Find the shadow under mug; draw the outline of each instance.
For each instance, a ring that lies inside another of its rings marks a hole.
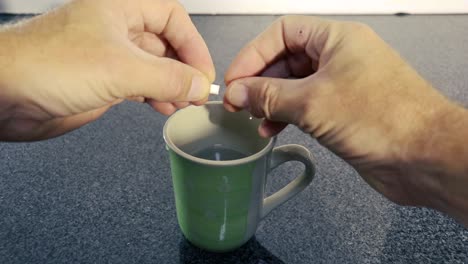
[[[231,251],[243,245],[254,235],[260,221],[275,208],[288,200],[308,186],[316,173],[312,155],[307,149],[299,145],[286,145],[274,148],[275,138],[268,139],[259,137],[257,129],[262,119],[253,118],[247,111],[232,113],[225,110],[222,102],[210,102],[202,106],[190,106],[175,113],[167,121],[164,127],[164,138],[169,152],[178,222],[184,236],[193,244],[208,251],[221,252]],[[299,161],[305,165],[303,173],[283,188],[265,199],[265,186],[268,173],[278,166],[289,161]]]

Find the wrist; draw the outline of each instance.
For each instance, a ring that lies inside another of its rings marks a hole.
[[[0,115],[0,140],[8,140],[12,138],[17,131],[16,129],[19,125],[19,120],[24,114],[23,107],[26,101],[24,92],[27,85],[23,84],[26,77],[21,67],[28,64],[24,60],[27,56],[24,47],[24,40],[22,36],[21,28],[18,25],[9,26],[0,29]]]
[[[12,114],[14,107],[14,94],[13,94],[15,90],[11,81],[16,77],[12,74],[12,70],[15,66],[16,62],[15,63],[16,50],[15,46],[16,38],[10,31],[4,29],[0,29],[0,43],[2,43],[0,46],[0,130],[1,128],[1,124],[10,118]]]
[[[468,192],[466,191],[468,187],[468,147],[465,142],[468,140],[468,111],[464,108],[450,102],[446,102],[429,120],[423,131],[416,136],[412,149],[411,154],[407,156],[405,163],[408,170],[414,177],[413,183],[419,185],[417,188],[424,191],[425,201],[422,205],[433,208],[448,214],[457,219],[468,226]]]

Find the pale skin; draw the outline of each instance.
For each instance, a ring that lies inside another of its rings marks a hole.
[[[202,104],[208,99],[210,85],[215,79],[215,69],[207,47],[183,7],[176,1],[154,0],[79,0],[70,3],[54,11],[16,25],[4,28],[0,32],[0,138],[4,140],[19,141],[41,140],[61,135],[97,119],[112,106],[128,99],[147,102],[156,110],[167,115],[189,104]]]
[[[392,49],[367,26],[358,23],[331,21],[310,17],[291,16],[281,18],[241,50],[226,73],[225,80],[229,85],[225,97],[225,105],[228,110],[235,111],[246,108],[254,115],[266,119],[259,128],[260,135],[267,137],[276,135],[288,124],[296,125],[346,161],[356,169],[366,182],[389,199],[399,204],[430,207],[447,213],[468,227],[468,148],[465,143],[468,138],[468,111],[445,98],[419,75]]]
[[[267,137],[276,135],[288,124],[296,125],[352,165],[371,186],[396,203],[430,207],[445,212],[468,227],[468,149],[463,146],[468,134],[468,114],[465,109],[446,99],[426,82],[368,27],[361,24],[323,20],[311,17],[292,16],[281,18],[242,50],[233,62],[225,76],[228,87],[225,97],[225,105],[228,110],[235,111],[245,108],[266,120],[259,129],[260,135]],[[147,103],[162,114],[170,115],[179,108],[192,104],[201,105],[207,100],[210,85],[215,77],[215,70],[207,46],[183,8],[176,1],[150,0],[77,0],[47,14],[0,30],[0,141],[24,141],[41,140],[58,136],[96,120],[112,106],[128,99]]]

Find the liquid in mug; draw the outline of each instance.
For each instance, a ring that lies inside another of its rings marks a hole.
[[[214,145],[207,147],[193,153],[193,156],[204,159],[218,161],[224,161],[241,159],[246,157],[249,156],[245,154],[231,148],[226,147],[221,144],[214,144]]]

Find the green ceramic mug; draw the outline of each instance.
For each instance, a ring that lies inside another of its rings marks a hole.
[[[275,139],[266,139],[259,136],[257,130],[261,120],[252,117],[248,112],[230,113],[224,109],[222,102],[211,102],[203,106],[190,106],[177,112],[169,118],[164,127],[164,137],[169,151],[178,222],[184,236],[193,244],[208,251],[223,252],[233,250],[247,242],[254,234],[258,224],[270,211],[300,192],[312,181],[315,171],[312,155],[306,148],[298,145],[287,145],[274,148]],[[305,165],[304,172],[294,180],[276,193],[264,199],[267,174],[276,167],[288,161],[299,161]]]

